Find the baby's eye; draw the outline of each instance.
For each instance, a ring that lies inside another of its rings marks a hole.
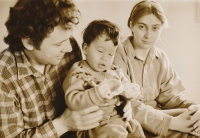
[[[109,56],[113,56],[113,54],[109,54]]]
[[[98,52],[103,53],[103,51],[101,50],[97,50]]]

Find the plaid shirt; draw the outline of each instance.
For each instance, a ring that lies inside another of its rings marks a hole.
[[[47,138],[58,137],[54,127],[52,124],[52,120],[62,114],[66,107],[64,99],[64,93],[62,87],[62,83],[73,63],[82,59],[81,52],[75,39],[71,37],[70,41],[73,48],[73,51],[69,53],[66,53],[64,57],[60,63],[56,66],[46,65],[44,74],[42,74],[33,67],[28,61],[23,51],[19,52],[12,53],[7,49],[3,51],[0,55],[0,138],[7,137],[11,138],[16,137],[32,137]]]

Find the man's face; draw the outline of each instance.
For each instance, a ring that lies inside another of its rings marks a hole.
[[[56,65],[59,64],[63,57],[66,52],[68,52],[72,51],[72,48],[69,39],[72,33],[72,29],[70,30],[65,30],[58,26],[56,27],[55,27],[53,32],[49,34],[49,36],[45,38],[41,44],[40,49],[40,50],[33,48],[33,50],[28,54],[29,60],[33,66],[40,66],[48,64],[52,65]]]

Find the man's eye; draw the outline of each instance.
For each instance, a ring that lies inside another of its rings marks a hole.
[[[63,44],[56,44],[56,46],[61,46]]]
[[[61,46],[63,43],[64,42],[55,44],[55,46]]]
[[[55,46],[60,46],[67,43],[69,41],[67,40],[60,42],[55,44]]]

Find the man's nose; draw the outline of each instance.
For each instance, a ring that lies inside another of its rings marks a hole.
[[[70,41],[68,41],[70,40],[66,41],[63,45],[62,51],[63,53],[70,52],[72,51],[72,47]]]

